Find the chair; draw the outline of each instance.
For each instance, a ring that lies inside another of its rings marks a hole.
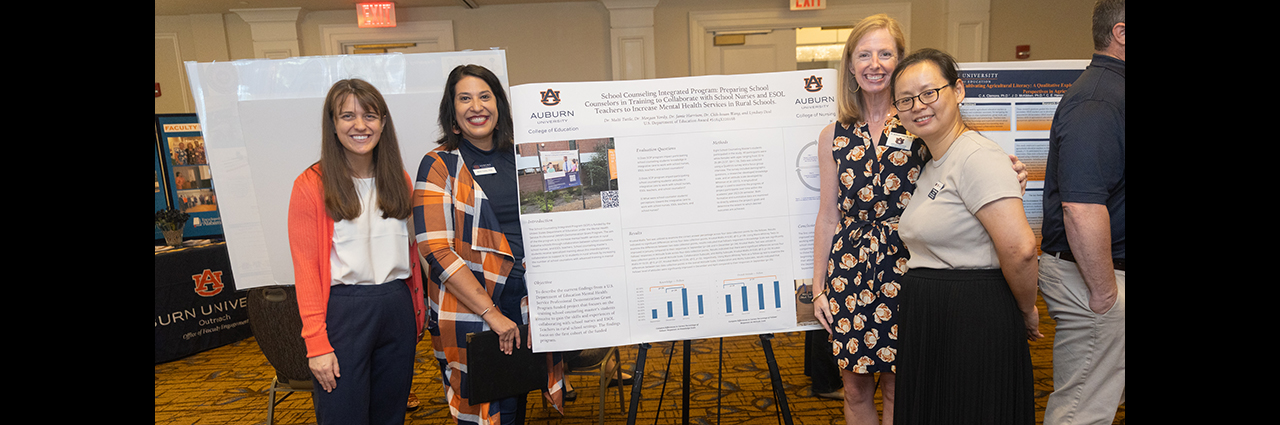
[[[621,412],[625,415],[626,411],[623,399],[622,368],[619,351],[617,347],[582,350],[577,358],[584,365],[573,367],[570,362],[566,362],[566,375],[591,376],[596,374],[599,378],[599,416],[600,424],[604,424],[605,410],[605,401],[607,388],[610,378],[617,379],[618,400]],[[609,359],[613,360],[613,366],[608,368],[605,367]]]
[[[312,392],[312,376],[308,363],[305,344],[301,336],[302,323],[298,310],[295,287],[291,286],[272,286],[250,289],[248,297],[247,306],[251,329],[263,353],[276,372],[268,391],[267,424],[272,425],[274,421],[274,407],[295,392]],[[277,393],[286,393],[277,401]]]

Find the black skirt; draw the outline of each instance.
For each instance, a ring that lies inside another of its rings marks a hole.
[[[896,424],[1033,424],[1035,419],[1032,369],[1025,327],[1013,296],[1000,270],[958,270],[912,269],[904,276],[899,307],[899,342],[894,415]]]

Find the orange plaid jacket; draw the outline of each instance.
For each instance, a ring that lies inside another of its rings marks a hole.
[[[419,166],[413,193],[413,208],[417,246],[427,265],[429,309],[427,328],[432,338],[433,347],[443,375],[446,395],[452,415],[459,423],[492,424],[501,423],[497,403],[470,404],[467,399],[466,378],[467,368],[466,335],[487,330],[487,326],[478,313],[470,310],[445,288],[444,282],[456,273],[471,272],[482,285],[496,305],[514,263],[513,255],[493,209],[458,152],[438,149],[425,155]],[[563,370],[556,356],[548,355],[548,384],[544,396],[563,413],[562,406]]]

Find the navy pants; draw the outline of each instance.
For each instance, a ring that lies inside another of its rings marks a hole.
[[[314,381],[314,401],[318,424],[358,425],[404,424],[407,398],[411,388],[417,329],[409,289],[401,279],[378,285],[335,285],[330,290],[326,322],[330,343],[334,347],[340,375],[332,392],[326,392]]]

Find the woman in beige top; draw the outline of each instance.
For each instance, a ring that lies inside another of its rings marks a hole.
[[[903,59],[892,77],[893,102],[906,129],[924,141],[933,157],[923,168],[915,192],[901,219],[899,233],[911,255],[900,295],[898,368],[895,419],[897,424],[945,423],[950,424],[1030,424],[1034,422],[1032,375],[1027,341],[1041,337],[1035,303],[1037,271],[1035,241],[1023,209],[1020,188],[1007,165],[1007,156],[997,144],[964,126],[959,107],[966,94],[954,59],[939,50],[923,49]]]

